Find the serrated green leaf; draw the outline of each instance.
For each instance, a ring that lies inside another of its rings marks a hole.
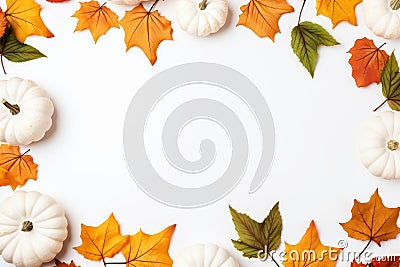
[[[265,219],[262,224],[263,228],[263,232],[265,237],[267,241],[265,245],[268,252],[271,251],[278,249],[279,245],[281,244],[282,222],[282,218],[279,209],[279,202],[277,202],[271,210],[268,215]]]
[[[318,47],[322,45],[327,46],[332,46],[340,44],[321,26],[317,24],[310,22],[306,21],[301,23],[297,26],[293,28],[291,35],[292,37],[291,44],[293,51],[297,56],[303,65],[313,78],[318,57]]]
[[[243,256],[249,258],[258,258],[259,253],[261,249],[255,248],[248,245],[247,244],[240,241],[234,240],[232,240],[232,242],[234,246],[238,251],[242,252]],[[261,254],[262,256],[264,255],[262,254]]]
[[[13,32],[10,32],[2,37],[7,39],[1,41],[0,49],[2,56],[13,62],[23,62],[32,60],[37,59],[43,57],[47,57],[35,48],[29,45],[19,42]]]
[[[237,250],[241,251],[244,257],[253,258],[258,258],[260,251],[264,251],[261,256],[265,253],[269,254],[272,251],[277,249],[281,243],[282,224],[282,220],[279,209],[279,203],[278,201],[270,211],[267,217],[260,223],[254,220],[246,214],[242,214],[230,207],[230,209],[235,228],[239,236],[239,240],[231,240]]]
[[[381,74],[382,92],[383,95],[386,99],[375,111],[380,107],[386,102],[387,102],[392,110],[400,111],[400,80],[399,67],[394,53],[392,53],[389,58]]]

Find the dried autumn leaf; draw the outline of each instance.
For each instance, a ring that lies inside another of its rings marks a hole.
[[[355,80],[358,87],[363,87],[375,82],[379,85],[380,81],[381,73],[389,57],[385,51],[381,49],[383,45],[377,48],[372,40],[365,38],[356,40],[354,46],[347,52],[352,54],[351,59],[350,57],[349,62],[352,67],[352,75]]]
[[[279,208],[279,202],[276,203],[262,223],[257,222],[245,214],[242,214],[230,207],[230,210],[235,227],[236,230],[239,236],[239,240],[231,240],[237,250],[241,251],[244,257],[253,258],[259,258],[259,252],[262,251],[268,255],[279,247],[281,243],[282,224],[282,220]]]
[[[314,221],[312,221],[309,227],[299,243],[295,245],[291,245],[285,242],[285,259],[283,265],[288,267],[295,266],[325,267],[334,267],[338,259],[342,249],[333,247],[326,246],[321,243],[318,232],[315,225]]]
[[[354,199],[354,204],[351,211],[352,217],[347,223],[339,223],[347,233],[349,237],[363,241],[368,241],[368,244],[373,241],[380,246],[382,241],[393,239],[400,233],[400,229],[397,225],[397,220],[399,216],[400,208],[387,208],[383,203],[377,189],[368,202],[365,203],[361,203]]]
[[[0,145],[0,186],[10,185],[14,191],[18,186],[23,186],[30,179],[36,180],[38,171],[37,170],[38,165],[34,163],[33,158],[29,155],[25,155],[30,151],[29,149],[22,154],[20,154],[20,148],[17,146],[13,146],[5,144]],[[6,170],[5,176],[3,174],[4,170]]]
[[[6,15],[2,10],[0,7],[0,37],[1,37],[5,34],[7,29],[8,29],[8,20],[6,19]]]
[[[293,52],[296,54],[300,61],[303,65],[308,71],[313,78],[317,62],[318,56],[318,49],[320,45],[329,46],[333,46],[339,44],[323,27],[317,24],[311,22],[305,21],[307,22],[302,22],[293,28],[291,35],[292,37],[291,44]]]
[[[393,52],[392,52],[381,74],[382,92],[383,96],[386,98],[374,111],[378,110],[381,107],[387,102],[392,110],[400,111],[400,80],[399,67],[395,56]]]
[[[125,16],[119,21],[125,32],[125,40],[127,51],[134,46],[138,46],[145,54],[153,66],[157,59],[157,49],[160,43],[165,40],[172,40],[172,33],[171,22],[157,12],[159,11],[146,11],[142,4],[140,4],[130,11],[126,11]]]
[[[317,15],[321,14],[325,16],[330,18],[332,22],[334,28],[342,21],[347,21],[353,25],[357,25],[356,17],[355,12],[355,8],[358,4],[362,2],[362,0],[316,0]]]
[[[14,30],[14,32],[19,42],[24,43],[26,38],[31,35],[36,35],[43,36],[49,38],[54,36],[50,31],[45,25],[40,16],[40,12],[41,8],[34,0],[6,0],[7,6],[6,17],[11,26]]]
[[[400,257],[398,256],[383,256],[385,257],[374,258],[370,263],[366,264],[356,262],[355,260],[352,262],[350,267],[398,267],[400,264]]]
[[[96,43],[100,36],[106,34],[111,27],[119,28],[118,15],[108,8],[104,4],[100,6],[99,2],[93,0],[89,2],[80,2],[81,8],[77,10],[73,16],[74,17],[78,18],[78,22],[75,31],[80,31],[84,30],[89,29],[92,35],[95,42]]]
[[[74,248],[79,254],[83,255],[87,259],[95,261],[113,257],[122,250],[123,247],[128,243],[129,237],[120,235],[119,225],[112,213],[107,220],[97,227],[87,226],[83,224],[81,226],[81,234],[80,236],[83,243],[79,246]]]
[[[280,18],[283,14],[290,13],[294,11],[293,7],[288,4],[285,0],[250,0],[250,2],[246,5],[241,6],[242,13],[239,17],[239,21],[236,26],[242,25],[250,29],[257,35],[260,37],[268,37],[274,42],[275,35],[280,32],[279,24],[278,23]]]
[[[171,239],[177,225],[171,225],[162,231],[156,234],[152,235],[147,234],[141,231],[141,230],[136,234],[132,236],[128,236],[129,240],[128,244],[123,248],[122,253],[124,256],[127,263],[125,267],[145,267],[149,266],[158,267],[172,266],[173,262],[171,258],[168,253],[169,248]]]
[[[56,266],[54,267],[79,267],[81,266],[77,266],[74,262],[75,261],[71,261],[71,263],[70,264],[64,263],[66,262],[61,262],[57,259],[55,259],[55,264]]]

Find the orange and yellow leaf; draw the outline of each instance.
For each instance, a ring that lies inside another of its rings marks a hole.
[[[170,244],[171,238],[175,230],[176,225],[171,225],[162,231],[154,235],[150,235],[145,233],[140,230],[138,233],[132,236],[129,236],[129,243],[123,248],[122,252],[124,256],[127,263],[126,267],[146,267],[150,266],[155,267],[165,267],[172,266],[173,262],[168,252]]]
[[[387,208],[383,203],[377,189],[368,202],[364,203],[361,203],[354,199],[354,204],[351,211],[352,217],[347,223],[339,223],[347,233],[349,237],[363,241],[372,241],[380,246],[382,241],[386,241],[391,239],[395,239],[400,232],[400,229],[397,225],[397,220],[399,216],[400,208]]]
[[[25,154],[30,151],[28,150],[21,155],[20,152],[20,148],[17,146],[13,146],[5,144],[0,145],[0,186],[10,185],[14,191],[18,186],[23,186],[30,179],[36,180],[38,171],[37,169],[38,165],[34,163],[33,158],[29,155]]]
[[[129,237],[120,235],[119,225],[112,213],[107,220],[97,227],[87,226],[83,224],[81,226],[81,234],[80,236],[83,243],[79,246],[74,248],[77,252],[86,258],[90,260],[101,260],[105,258],[111,258],[121,251],[121,249],[129,242]]]
[[[295,245],[291,245],[285,242],[285,259],[283,265],[287,267],[298,266],[321,267],[335,267],[338,259],[342,249],[333,247],[326,246],[321,243],[318,232],[315,225],[314,221],[312,221],[309,227],[299,243]]]
[[[43,36],[49,38],[54,36],[46,26],[40,16],[41,6],[37,4],[34,0],[6,0],[7,8],[6,12],[6,17],[8,21],[13,29],[16,37],[19,42],[24,43],[27,37],[31,35],[36,35]]]
[[[279,24],[278,23],[280,18],[283,14],[290,13],[294,11],[293,7],[288,4],[285,0],[251,0],[248,4],[242,6],[241,9],[242,13],[239,17],[239,21],[236,26],[242,25],[250,29],[257,35],[260,37],[268,37],[274,42],[275,35],[280,32]]]
[[[119,21],[125,32],[125,42],[127,51],[131,48],[135,46],[139,47],[145,54],[153,66],[157,59],[157,50],[160,43],[165,40],[172,40],[172,33],[171,22],[161,15],[156,11],[148,12],[141,3],[130,11],[126,11],[125,16]]]
[[[317,0],[316,3],[317,15],[323,15],[330,18],[332,22],[334,29],[341,21],[347,21],[353,25],[357,25],[357,22],[355,12],[355,8],[358,4],[362,2],[362,0]]]
[[[358,87],[363,87],[375,82],[375,83],[379,84],[380,82],[381,73],[389,57],[385,51],[380,49],[382,46],[378,48],[375,45],[373,41],[366,38],[356,40],[354,45],[348,52],[352,54],[351,59],[350,57],[349,62],[352,67],[352,75],[355,80]]]
[[[95,42],[96,43],[100,36],[106,34],[111,27],[119,28],[118,15],[108,8],[104,4],[100,6],[99,2],[93,0],[89,2],[81,2],[80,4],[81,6],[79,10],[77,10],[73,16],[74,17],[78,18],[78,22],[75,31],[81,31],[89,29],[92,35]]]

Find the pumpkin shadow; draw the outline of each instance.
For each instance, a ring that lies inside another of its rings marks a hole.
[[[50,128],[45,134],[41,141],[47,141],[53,135],[56,130],[57,126],[57,110],[54,104],[54,111],[52,117],[52,124]]]

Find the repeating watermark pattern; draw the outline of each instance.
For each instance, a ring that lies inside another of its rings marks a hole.
[[[250,194],[257,191],[266,178],[272,163],[275,147],[275,133],[272,115],[264,98],[255,85],[241,73],[222,65],[210,63],[189,63],[168,69],[158,74],[143,85],[136,94],[129,106],[125,120],[123,137],[125,158],[132,176],[141,189],[153,198],[165,204],[180,207],[198,207],[212,203],[226,195],[238,184],[247,167],[249,146],[246,130],[238,117],[233,110],[223,103],[215,100],[202,98],[189,101],[177,107],[168,117],[163,127],[162,138],[164,154],[171,166],[187,174],[202,172],[212,164],[216,156],[216,151],[214,141],[208,139],[202,140],[200,147],[201,157],[198,161],[190,161],[184,158],[179,149],[178,144],[179,135],[183,127],[192,121],[198,119],[209,119],[219,124],[226,130],[232,145],[232,153],[229,165],[221,177],[212,183],[205,186],[194,188],[183,188],[170,183],[156,172],[146,152],[144,135],[148,118],[154,108],[167,94],[191,84],[209,84],[223,89],[241,99],[251,111],[258,125],[262,141],[260,145],[262,151],[260,160],[249,190]]]

